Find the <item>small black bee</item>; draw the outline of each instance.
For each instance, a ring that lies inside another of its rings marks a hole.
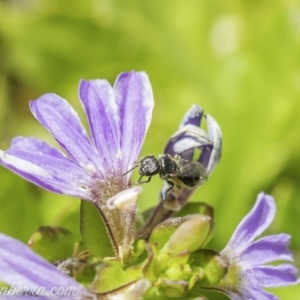
[[[156,159],[154,155],[149,155],[143,158],[131,169],[122,175],[125,175],[137,167],[140,175],[137,184],[149,183],[153,175],[159,174],[162,179],[167,181],[169,185],[168,191],[174,188],[174,186],[179,189],[183,187],[192,188],[202,184],[207,180],[208,176],[206,171],[202,164],[198,162],[194,162],[182,159],[181,159],[179,155],[172,156],[167,154],[163,154],[158,156]],[[143,176],[148,176],[148,179],[146,181],[142,181]]]

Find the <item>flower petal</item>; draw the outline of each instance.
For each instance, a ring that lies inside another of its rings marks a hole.
[[[89,81],[81,80],[79,88],[79,94],[83,107],[88,118],[90,130],[92,134],[93,140],[98,150],[100,156],[103,157],[105,165],[107,169],[112,169],[117,165],[116,162],[121,158],[120,139],[120,130],[119,126],[120,120],[118,120],[117,110],[117,106],[115,101],[113,89],[109,83],[105,80],[93,80]]]
[[[202,119],[204,114],[203,108],[198,105],[193,105],[187,112],[183,118],[181,122],[179,127],[179,131],[174,134],[168,143],[165,149],[165,153],[173,155],[178,154],[184,159],[188,160],[192,160],[195,152],[195,148],[201,149],[201,155],[197,160],[206,168],[208,165],[209,160],[213,147],[213,143],[209,139],[207,134],[204,130],[200,128]],[[196,134],[197,130],[199,132]]]
[[[214,169],[219,161],[221,157],[222,147],[222,133],[220,127],[216,121],[210,115],[206,115],[207,127],[209,139],[213,142],[213,148],[210,154],[210,149],[206,147],[203,151],[200,162],[206,167],[207,165],[207,170],[208,174],[211,174]],[[209,161],[207,164],[207,157],[209,153]],[[204,151],[209,151],[207,155]]]
[[[195,148],[200,148],[202,149],[206,147],[212,149],[213,146],[211,141],[210,141],[206,132],[202,129],[193,125],[186,125],[178,130],[170,139],[167,144],[165,148],[164,153],[172,155],[178,154],[184,159],[188,160],[192,160],[194,154]]]
[[[242,254],[242,260],[252,264],[252,266],[256,266],[275,261],[282,260],[293,261],[293,257],[291,253],[288,248],[290,242],[291,236],[284,234],[279,234],[277,235],[267,236],[260,239],[250,244],[245,250]]]
[[[256,284],[262,287],[275,287],[292,285],[297,283],[298,273],[298,269],[290,264],[282,264],[278,266],[264,266],[256,267],[252,268],[251,272],[251,276],[255,276]]]
[[[136,282],[130,285],[130,286],[125,292],[118,294],[112,294],[107,296],[108,300],[141,300],[143,295],[147,289],[151,286],[150,282],[146,279],[141,279]]]
[[[44,297],[38,296],[32,296],[22,295],[18,295],[18,292],[16,295],[12,295],[4,296],[6,295],[1,295],[1,300],[48,300],[48,299],[50,300],[51,298]],[[68,300],[66,299],[61,299],[64,300]],[[52,299],[53,300],[53,296]]]
[[[90,183],[90,177],[83,168],[78,165],[72,160],[56,149],[51,147],[46,143],[34,138],[17,137],[12,140],[11,148],[4,152],[0,150],[0,164],[28,180],[41,187],[57,193],[73,196],[85,199],[92,199],[88,187]]]
[[[248,245],[252,240],[258,236],[270,225],[274,218],[276,210],[276,206],[273,197],[270,196],[263,193],[260,193],[254,206],[249,213],[245,216],[236,229],[231,238],[229,242],[223,251],[226,252],[234,252],[236,256],[241,253]]]
[[[189,125],[193,125],[197,127],[200,127],[202,118],[204,113],[203,109],[201,106],[197,105],[194,104],[187,112],[183,118],[180,124],[180,129],[189,124]]]
[[[253,285],[246,281],[243,285],[239,281],[239,286],[228,284],[222,284],[218,290],[229,296],[230,300],[279,300],[275,295],[267,292],[260,288],[259,285]]]
[[[86,168],[91,168],[98,169],[104,175],[103,165],[101,161],[99,163],[99,156],[93,146],[92,146],[84,128],[83,127],[77,114],[67,101],[54,94],[45,94],[35,101],[30,101],[30,108],[32,113],[41,124],[48,129],[57,141],[67,152],[71,156],[82,166]]]
[[[68,276],[58,271],[54,266],[32,251],[30,248],[19,241],[7,236],[3,234],[0,234],[0,281],[10,285],[21,287],[28,286],[32,288],[44,287],[48,291],[56,287],[60,287],[64,288],[73,287],[77,289],[78,293],[84,293],[88,291],[85,288]]]
[[[251,286],[251,288],[246,288],[243,292],[243,298],[240,299],[243,300],[247,299],[251,300],[279,300],[275,295],[265,291],[259,288],[254,287],[256,286]]]
[[[242,287],[238,287],[229,285],[224,289],[224,287],[221,287],[219,291],[221,291],[225,294],[228,295],[231,300],[279,300],[276,296],[261,289],[254,286],[252,286],[246,285]]]
[[[116,100],[118,106],[119,112],[121,130],[122,167],[123,173],[133,167],[135,161],[138,157],[148,128],[152,117],[152,112],[154,104],[153,96],[151,86],[147,74],[143,72],[129,72],[120,74],[115,83],[114,88]]]

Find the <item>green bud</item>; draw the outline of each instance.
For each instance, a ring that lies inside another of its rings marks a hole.
[[[194,214],[199,214],[206,215],[210,217],[211,217],[211,229],[210,233],[204,243],[205,244],[206,244],[210,241],[213,236],[215,232],[214,219],[214,211],[213,207],[203,202],[188,202],[179,213],[178,216],[184,216]]]
[[[166,253],[164,253],[156,256],[154,262],[153,271],[156,276],[160,276],[161,273],[165,271],[168,267],[169,265],[170,255]]]
[[[186,281],[182,280],[174,280],[164,279],[160,281],[159,286],[159,291],[165,296],[171,298],[180,298],[184,296],[187,293],[188,289],[188,284]]]
[[[190,216],[171,218],[166,220],[155,227],[152,232],[149,239],[149,243],[157,244],[158,248],[159,249],[160,249],[167,243],[169,239],[172,235],[178,228],[179,226],[194,216],[188,215]]]
[[[165,275],[170,279],[174,280],[183,279],[188,279],[190,275],[192,270],[188,264],[184,264],[174,263],[165,271],[164,275]]]
[[[192,264],[199,266],[204,270],[205,276],[201,282],[200,281],[201,286],[210,286],[219,283],[222,278],[227,274],[228,270],[228,265],[218,252],[208,249],[200,249],[192,254],[191,257]]]
[[[205,275],[205,274],[202,268],[198,267],[194,268],[193,266],[192,270],[193,269],[192,275],[189,280],[189,290],[194,286],[197,281],[202,280],[202,279]]]
[[[184,206],[178,214],[177,216],[180,217],[188,215],[197,214],[201,214],[209,216],[213,219],[214,217],[214,211],[213,207],[203,202],[189,202]]]
[[[178,228],[172,235],[161,251],[161,253],[168,253],[172,255],[177,254],[181,252],[187,251],[191,253],[198,249],[202,247],[206,241],[210,233],[211,229],[211,217],[204,215],[192,215],[192,216],[178,227]]]

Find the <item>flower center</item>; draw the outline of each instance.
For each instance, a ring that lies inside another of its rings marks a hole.
[[[128,188],[129,188],[129,186],[127,182],[125,182],[124,178],[120,176],[110,175],[104,180],[97,180],[92,191],[95,201],[97,205],[100,209],[105,209],[106,207],[107,200],[111,198],[118,193]]]

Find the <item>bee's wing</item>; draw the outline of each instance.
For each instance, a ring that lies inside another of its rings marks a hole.
[[[205,168],[203,167],[201,163],[197,162],[192,162],[185,160],[179,160],[178,163],[178,169],[169,174],[170,177],[199,177],[202,182],[203,179],[203,181],[207,179],[208,175]]]

